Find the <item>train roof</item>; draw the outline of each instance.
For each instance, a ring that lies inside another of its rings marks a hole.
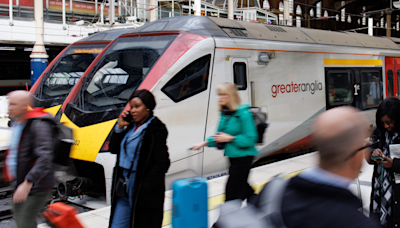
[[[126,33],[132,32],[134,29],[130,28],[132,29],[116,29],[108,30],[96,33],[82,39],[77,42],[84,42],[103,41],[107,41],[107,40],[111,41],[122,35]]]
[[[357,33],[341,32],[293,27],[272,25],[267,24],[246,22],[214,17],[192,16],[179,16],[160,19],[133,30],[134,33],[141,32],[172,31],[181,30],[201,35],[221,37],[244,38],[279,41],[334,45],[366,47],[372,48],[395,49],[400,49],[400,46],[396,43],[400,43],[400,39],[396,38],[380,37],[375,37],[364,34]]]

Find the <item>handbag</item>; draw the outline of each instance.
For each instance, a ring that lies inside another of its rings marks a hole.
[[[144,133],[143,132],[138,143],[135,150],[134,156],[132,160],[130,168],[127,176],[125,178],[122,173],[121,175],[117,177],[115,188],[115,192],[117,196],[129,198],[129,196],[127,190],[127,184],[132,171],[133,165],[136,158],[139,147],[144,135]],[[125,141],[124,147],[126,153],[126,146],[127,142]]]

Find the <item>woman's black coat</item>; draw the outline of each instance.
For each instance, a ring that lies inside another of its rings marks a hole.
[[[390,171],[393,189],[392,204],[392,216],[387,218],[388,223],[388,227],[400,227],[400,184],[395,184],[393,172],[400,173],[400,159],[393,159],[393,164],[391,169],[387,169]],[[372,185],[370,211],[370,217],[376,219],[379,223],[379,214],[372,213],[373,187],[375,184],[375,178],[378,174],[377,173],[378,164],[373,162],[374,166],[374,171],[372,181]],[[385,143],[385,133],[382,133],[379,129],[375,129],[373,136],[374,141],[378,139],[380,140],[378,147],[374,149],[380,148],[383,152],[383,147]],[[400,144],[400,135],[394,139],[394,144]],[[369,162],[372,163],[373,161]]]
[[[168,170],[170,163],[168,149],[166,142],[168,132],[165,126],[156,116],[148,126],[145,133],[140,150],[140,155],[138,163],[136,177],[134,185],[133,197],[133,203],[130,227],[138,228],[143,227],[150,228],[155,227],[160,228],[162,223],[165,186],[165,174]],[[120,144],[126,133],[134,127],[131,123],[123,133],[113,133],[110,142],[110,149],[111,153],[117,154],[117,160],[113,175],[111,198],[112,204],[110,218],[110,227],[113,217],[116,204],[116,198],[114,189],[117,178],[122,170],[118,166],[119,162]]]

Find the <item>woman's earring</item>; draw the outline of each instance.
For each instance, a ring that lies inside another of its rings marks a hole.
[[[147,109],[148,113],[150,110],[151,109]]]

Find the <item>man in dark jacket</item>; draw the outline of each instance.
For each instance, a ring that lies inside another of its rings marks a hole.
[[[282,212],[282,217],[287,228],[313,228],[322,227],[327,228],[350,227],[377,227],[374,223],[362,214],[359,210],[362,206],[358,198],[349,191],[348,187],[353,180],[359,175],[362,165],[364,151],[369,149],[364,147],[366,144],[364,140],[369,137],[369,123],[365,117],[360,115],[354,108],[346,107],[342,107],[329,110],[318,116],[315,121],[314,128],[313,140],[320,157],[318,166],[305,171],[298,176],[291,179],[286,188],[283,199]]]
[[[15,184],[16,189],[13,195],[13,199],[12,208],[15,220],[18,228],[33,228],[37,226],[36,222],[36,218],[42,210],[51,197],[51,190],[55,183],[53,167],[53,151],[54,143],[52,123],[52,117],[41,109],[34,109],[28,112],[28,107],[33,104],[31,95],[25,91],[15,91],[8,94],[9,100],[9,115],[14,121],[11,128],[12,130],[11,144],[6,156],[4,173],[5,179]]]

